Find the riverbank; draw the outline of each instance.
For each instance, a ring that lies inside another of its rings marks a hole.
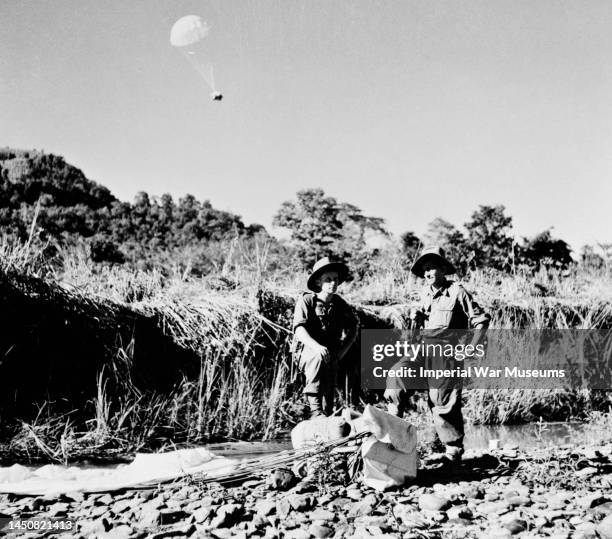
[[[527,452],[512,446],[497,450],[468,450],[461,465],[450,472],[429,456],[422,460],[417,478],[405,487],[383,493],[376,492],[356,482],[348,482],[342,466],[322,460],[314,474],[297,482],[284,481],[281,471],[235,486],[200,484],[194,478],[154,489],[105,494],[69,494],[60,498],[0,496],[0,512],[4,518],[68,518],[76,520],[77,529],[65,537],[133,538],[142,537],[266,537],[270,538],[377,537],[397,538],[476,537],[612,537],[612,444],[611,440],[597,445],[533,449]]]
[[[96,265],[90,259],[68,255],[54,270],[33,260],[17,263],[9,251],[0,263],[0,294],[3,304],[0,375],[11,382],[9,390],[0,394],[0,463],[73,462],[110,459],[140,451],[154,451],[173,446],[190,446],[219,441],[272,439],[304,417],[301,381],[290,353],[292,311],[307,274],[260,270],[240,263],[221,273],[200,278],[157,271],[139,271]],[[493,328],[606,328],[612,325],[612,305],[608,273],[574,272],[567,275],[552,271],[533,275],[472,272],[463,280],[468,290],[478,290],[479,301],[492,314]],[[589,414],[610,410],[610,394],[604,391],[568,388],[551,390],[464,391],[464,417],[474,424],[512,424],[539,421],[587,420]],[[410,310],[422,285],[404,267],[392,266],[344,285],[343,296],[352,304],[362,328],[405,328]],[[382,392],[363,394],[359,381],[360,349],[356,345],[347,355],[339,373],[338,406],[379,402]]]

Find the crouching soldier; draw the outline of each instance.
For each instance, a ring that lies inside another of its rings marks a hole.
[[[298,345],[294,351],[299,367],[305,375],[305,383],[304,392],[307,397],[312,416],[329,415],[333,412],[333,401],[338,365],[356,339],[358,322],[350,307],[336,292],[338,287],[348,277],[348,268],[343,262],[335,262],[326,257],[316,263],[307,282],[307,288],[311,291],[301,294],[296,303],[293,322],[294,340]]]
[[[411,269],[412,273],[425,280],[425,287],[422,294],[420,306],[411,312],[413,323],[422,326],[424,330],[422,335],[424,344],[458,344],[458,333],[451,330],[481,329],[473,337],[472,344],[482,339],[491,318],[459,283],[447,280],[446,276],[456,273],[455,267],[446,259],[443,249],[439,247],[425,248]],[[428,403],[433,416],[436,431],[445,448],[444,457],[451,462],[460,462],[463,451],[464,426],[461,397],[462,379],[449,377],[436,380],[428,379]],[[412,393],[404,378],[388,378],[386,382],[387,389],[385,395],[389,403],[388,411],[401,417]],[[435,355],[418,358],[427,369],[453,369],[458,366],[456,358]],[[395,367],[400,367],[411,360],[403,359]]]

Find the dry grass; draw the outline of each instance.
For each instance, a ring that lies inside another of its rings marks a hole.
[[[166,444],[191,444],[223,439],[271,438],[300,416],[299,396],[294,385],[288,347],[291,299],[300,291],[307,275],[292,268],[278,268],[266,243],[244,244],[238,241],[228,247],[226,260],[218,275],[193,279],[183,271],[133,271],[120,267],[94,265],[83,247],[61,251],[52,266],[32,242],[21,244],[0,240],[0,268],[5,276],[19,276],[24,290],[63,304],[78,312],[99,318],[101,324],[111,327],[131,312],[155,321],[156,328],[199,362],[194,376],[184,377],[167,393],[139,389],[130,376],[135,344],[111,343],[107,367],[99,372],[95,396],[77,414],[56,414],[47,406],[37,416],[9,426],[4,435],[13,439],[5,448],[14,456],[29,459],[41,457],[60,461],[160,447]],[[493,315],[493,327],[582,328],[610,327],[612,320],[612,289],[608,273],[578,273],[541,272],[534,277],[526,274],[504,275],[487,272],[474,272],[465,279],[465,285]],[[473,390],[466,393],[466,416],[475,423],[511,423],[534,420],[541,416],[552,419],[580,417],[597,410],[607,410],[611,399],[603,392],[506,390],[491,392]],[[373,274],[346,284],[342,295],[354,303],[375,307],[374,311],[395,327],[404,326],[408,309],[416,301],[420,285],[397,258],[380,265]]]

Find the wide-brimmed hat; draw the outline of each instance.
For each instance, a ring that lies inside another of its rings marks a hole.
[[[336,271],[338,274],[340,283],[344,282],[347,279],[349,272],[348,266],[342,262],[333,260],[328,257],[324,257],[317,261],[314,265],[310,276],[307,281],[307,288],[314,292],[320,292],[320,288],[315,281],[325,272],[330,271]]]
[[[441,267],[445,275],[450,275],[456,273],[456,270],[452,263],[446,258],[444,250],[438,246],[429,246],[431,247],[426,247],[414,263],[411,269],[412,273],[419,277],[423,278],[424,276],[423,264],[426,262],[431,262]]]

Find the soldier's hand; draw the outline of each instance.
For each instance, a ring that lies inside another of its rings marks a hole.
[[[421,309],[414,307],[412,307],[410,311],[410,319],[414,321],[419,321],[423,319],[424,315],[423,311]]]
[[[329,360],[331,355],[329,350],[326,346],[318,345],[317,349],[316,347],[316,352],[320,354],[323,360]]]

